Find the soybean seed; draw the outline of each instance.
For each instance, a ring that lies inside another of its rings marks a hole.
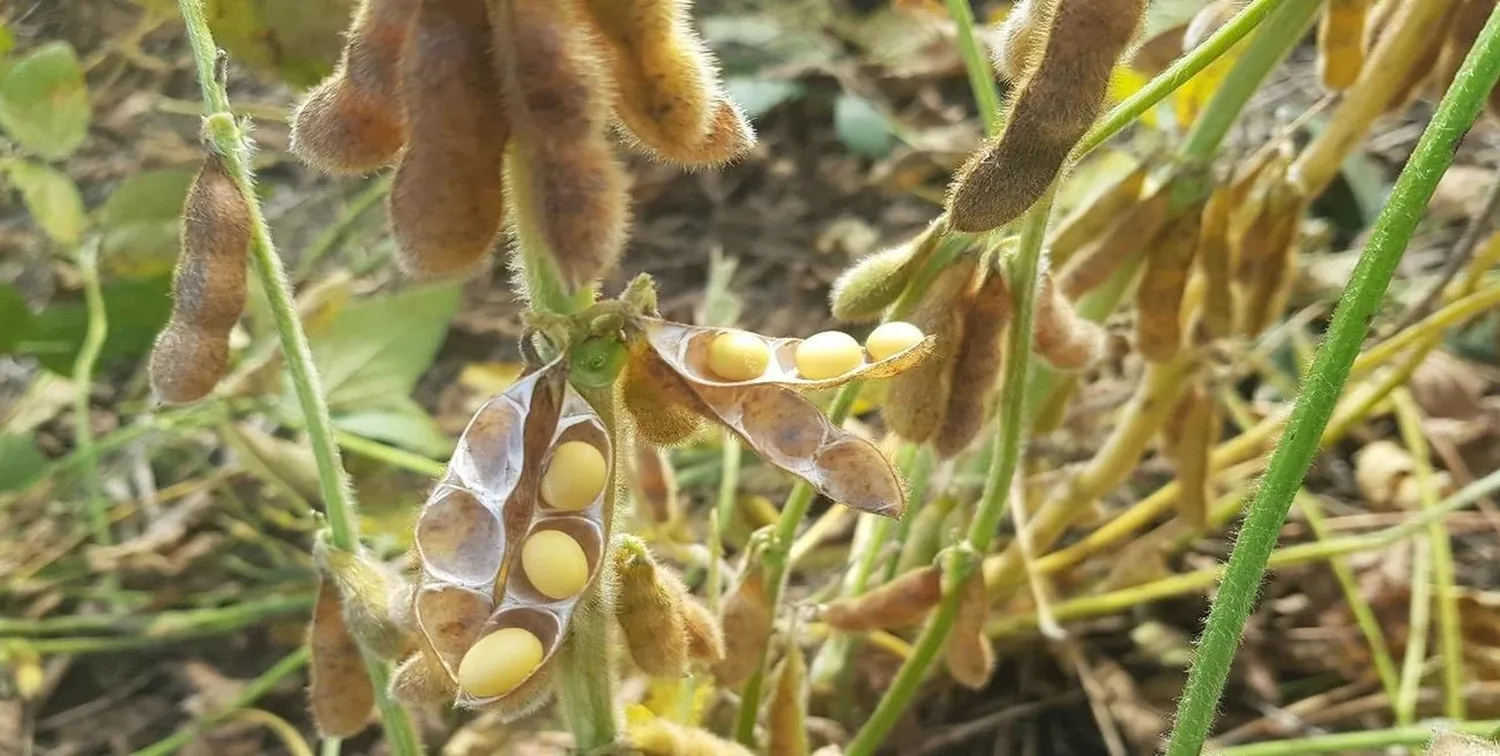
[[[714,338],[709,350],[709,369],[720,378],[730,381],[744,381],[760,377],[769,365],[771,355],[769,347],[759,338],[752,334],[741,331],[727,331]]]
[[[871,332],[866,341],[865,347],[873,361],[881,361],[904,351],[920,342],[925,337],[921,329],[910,323],[899,321],[892,321],[879,326]]]
[[[583,441],[567,441],[555,448],[541,482],[540,491],[543,501],[550,507],[570,511],[578,511],[590,505],[604,488],[608,469],[603,454],[591,444]]]
[[[500,629],[475,643],[463,657],[458,672],[460,686],[472,695],[481,698],[503,695],[517,687],[540,665],[544,654],[542,643],[534,634],[523,628],[514,627]]]
[[[530,582],[540,593],[554,600],[564,599],[581,593],[588,580],[589,572],[586,556],[581,546],[574,538],[559,530],[542,530],[529,537],[523,546],[521,558],[523,571]]]
[[[859,343],[848,334],[838,331],[826,331],[811,336],[798,345],[795,351],[794,359],[798,372],[805,378],[813,380],[827,379],[842,375],[859,367],[863,361],[863,355]]]

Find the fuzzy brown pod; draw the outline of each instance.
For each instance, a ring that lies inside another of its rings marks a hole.
[[[628,216],[628,178],[610,142],[610,81],[577,4],[531,0],[498,4],[506,12],[494,22],[495,67],[502,72],[514,143],[507,172],[515,214],[515,233],[522,245],[547,252],[571,286],[583,286],[611,268],[620,256],[625,241]]]
[[[948,407],[942,424],[931,441],[940,457],[952,457],[964,451],[978,435],[988,416],[985,410],[988,399],[993,393],[1003,365],[1003,347],[1012,312],[1012,296],[1008,283],[1000,273],[991,270],[971,299],[965,318],[966,327],[954,363]]]
[[[722,685],[730,687],[740,686],[759,666],[760,658],[772,634],[774,614],[769,600],[764,561],[764,542],[757,540],[744,552],[739,579],[726,597],[720,610],[720,626],[723,632],[724,648],[721,660],[712,665],[712,672]]]
[[[1182,346],[1182,301],[1199,243],[1202,218],[1202,205],[1195,205],[1187,208],[1175,219],[1169,223],[1149,245],[1144,271],[1136,295],[1138,313],[1136,333],[1137,348],[1145,359],[1155,362],[1164,362],[1171,359]]]
[[[625,645],[637,666],[646,674],[661,677],[679,677],[686,673],[689,654],[689,641],[686,623],[687,592],[679,579],[655,562],[644,543],[633,537],[625,537],[613,552],[612,557],[619,586],[615,613],[625,638]]]
[[[308,694],[315,724],[323,737],[340,738],[353,736],[366,728],[374,708],[374,689],[364,666],[359,647],[345,622],[338,590],[334,583],[326,579],[321,581],[308,634],[310,678]]]
[[[1033,351],[1055,369],[1066,371],[1082,370],[1097,360],[1103,354],[1105,343],[1104,332],[1098,325],[1078,315],[1071,301],[1058,290],[1049,273],[1044,273],[1038,284],[1033,340]]]
[[[1237,322],[1242,334],[1253,337],[1265,330],[1282,312],[1295,275],[1301,217],[1307,203],[1297,185],[1289,179],[1271,179],[1261,212],[1240,238],[1234,257],[1237,266],[1236,279],[1242,292],[1236,299],[1238,306]]]
[[[966,254],[938,273],[908,317],[909,321],[935,340],[929,357],[919,365],[889,381],[883,416],[888,427],[903,438],[915,443],[922,443],[932,438],[942,427],[952,394],[955,360],[964,339],[965,317],[974,291],[978,260]]]
[[[636,515],[642,522],[665,527],[677,522],[681,515],[678,499],[679,492],[675,472],[665,452],[649,443],[642,443],[638,440],[635,444],[631,468],[632,498],[634,502]]]
[[[926,263],[937,246],[938,234],[926,232],[902,244],[864,256],[848,268],[835,280],[830,293],[830,309],[835,318],[848,322],[862,322],[875,320],[900,297],[916,272]]]
[[[678,0],[582,0],[603,44],[616,87],[615,114],[621,125],[648,154],[685,167],[717,167],[738,158],[754,146],[755,134],[740,109],[722,93],[711,53],[691,28],[687,4]]]
[[[648,756],[753,756],[753,752],[737,743],[723,739],[703,729],[681,725],[662,719],[654,717],[632,725],[629,732],[633,752]]]
[[[488,20],[485,0],[420,0],[400,74],[410,139],[395,174],[389,201],[391,225],[400,250],[400,262],[405,269],[418,276],[454,275],[474,268],[493,247],[502,229],[506,200],[502,168],[511,130],[489,54]]]
[[[860,350],[857,362],[846,371],[832,377],[810,378],[803,375],[798,363],[798,350],[807,341],[800,338],[770,337],[743,330],[691,325],[651,318],[640,318],[638,322],[642,333],[656,353],[694,386],[729,388],[771,385],[806,391],[833,388],[852,381],[888,378],[909,370],[926,359],[934,345],[934,338],[928,337],[885,359],[874,359],[868,352]],[[739,379],[726,378],[714,370],[712,352],[718,339],[726,335],[759,344],[755,348],[767,356],[765,367],[754,377]]]
[[[402,105],[401,62],[410,28],[421,0],[364,0],[356,11],[339,64],[332,74],[308,93],[291,119],[291,151],[304,161],[325,172],[340,174],[368,173],[390,164],[406,142],[406,116]]]
[[[1366,23],[1372,0],[1328,0],[1322,11],[1318,32],[1318,58],[1320,77],[1325,88],[1340,92],[1349,88],[1357,81],[1363,68],[1365,54],[1364,43]]]
[[[1158,235],[1167,222],[1170,202],[1170,185],[1165,185],[1110,218],[1104,230],[1070,256],[1057,277],[1058,286],[1067,297],[1075,300],[1105,283],[1131,256]]]
[[[789,634],[786,651],[775,672],[775,680],[767,710],[767,753],[790,756],[806,756],[810,751],[806,726],[807,712],[810,693],[807,664],[802,651],[796,642],[796,632]]]
[[[1196,383],[1183,396],[1163,427],[1162,445],[1164,453],[1173,461],[1180,492],[1177,501],[1178,512],[1189,526],[1195,529],[1207,527],[1212,499],[1210,458],[1212,450],[1218,445],[1221,431],[1221,420],[1218,405],[1201,383]]]
[[[1074,254],[1091,242],[1102,237],[1119,219],[1121,215],[1128,212],[1141,201],[1141,193],[1149,171],[1147,165],[1143,164],[1134,170],[1093,194],[1060,222],[1048,242],[1049,258],[1054,269],[1059,269],[1073,258]]]
[[[636,438],[656,447],[673,446],[689,440],[701,430],[712,413],[683,378],[659,355],[644,338],[630,339],[627,346],[628,358],[619,382],[622,403],[631,419]]]
[[[724,659],[726,651],[726,642],[718,620],[707,607],[695,600],[690,599],[684,602],[684,624],[687,632],[689,657],[694,660],[711,664],[718,663]]]
[[[395,659],[408,644],[408,633],[399,605],[410,598],[403,595],[404,587],[387,566],[377,561],[364,551],[352,552],[336,548],[320,533],[313,547],[314,559],[325,579],[331,582],[337,590],[345,620],[350,632],[362,646],[383,659]]]
[[[1145,12],[1145,0],[1032,0],[1027,6],[1028,14],[1036,14],[1036,28],[1046,30],[1045,45],[1034,68],[1019,82],[1002,133],[976,151],[958,173],[948,196],[949,221],[956,230],[971,232],[989,231],[1012,221],[1034,204],[1053,182],[1068,154],[1097,118],[1103,106],[1111,73],[1122,52],[1135,36]]]
[[[998,35],[1000,43],[993,56],[993,63],[997,71],[1007,80],[1014,81],[1022,79],[1038,65],[1042,51],[1047,41],[1046,31],[1041,25],[1046,19],[1046,10],[1034,10],[1033,6],[1045,5],[1048,0],[1022,0],[1012,7],[1005,19]]]
[[[1197,257],[1207,290],[1202,303],[1204,324],[1212,338],[1225,338],[1234,332],[1235,305],[1232,277],[1234,263],[1228,237],[1230,199],[1228,190],[1221,187],[1214,191],[1203,208]]]
[[[1242,4],[1239,0],[1214,0],[1199,11],[1189,22],[1184,32],[1181,49],[1184,53],[1195,49],[1231,20],[1239,10]]]
[[[831,627],[846,632],[856,632],[907,627],[919,623],[942,598],[942,570],[934,565],[928,565],[899,575],[892,580],[856,597],[838,599],[824,606],[822,620]]]
[[[945,662],[951,676],[961,685],[974,690],[981,690],[989,683],[994,671],[995,657],[992,645],[985,633],[984,625],[988,614],[988,602],[982,569],[975,569],[961,589],[957,612],[945,651]]]
[[[170,320],[154,344],[148,368],[154,396],[168,403],[193,402],[209,394],[228,370],[229,335],[243,310],[247,299],[246,265],[251,237],[251,210],[220,155],[210,152],[188,190],[183,209],[180,252],[173,278],[173,308]]]

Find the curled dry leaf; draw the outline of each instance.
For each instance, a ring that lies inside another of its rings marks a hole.
[[[1002,133],[975,152],[958,173],[950,192],[948,208],[950,222],[957,231],[984,232],[1013,221],[1038,200],[1055,178],[1066,157],[1099,115],[1115,63],[1134,37],[1145,13],[1145,0],[1033,0],[1024,7],[1036,19],[1028,22],[1045,31],[1045,44],[1033,67],[1020,79]]]
[[[899,575],[890,581],[856,597],[838,599],[824,607],[822,618],[830,627],[847,632],[878,630],[906,627],[920,622],[941,599],[942,585],[942,570],[934,565],[928,565]]]
[[[310,668],[309,698],[315,724],[322,736],[341,738],[353,736],[364,729],[374,708],[374,690],[364,666],[359,647],[346,625],[337,587],[330,581],[322,579],[309,630]]]
[[[1137,288],[1137,347],[1146,359],[1155,362],[1166,362],[1177,353],[1182,343],[1182,300],[1200,238],[1202,206],[1191,206],[1167,225],[1149,245],[1144,272]]]
[[[310,165],[329,173],[354,174],[369,172],[391,164],[406,141],[406,121],[401,92],[401,62],[411,24],[421,0],[364,0],[355,14],[338,67],[327,79],[310,91],[291,118],[291,151]]]
[[[927,442],[942,427],[951,397],[956,357],[964,338],[965,316],[974,291],[978,262],[973,256],[965,255],[938,273],[907,319],[934,340],[931,355],[919,365],[890,381],[883,413],[888,428],[913,443]]]
[[[516,214],[515,229],[521,244],[549,253],[570,285],[582,286],[614,266],[624,246],[628,211],[628,178],[609,141],[610,82],[583,20],[580,7],[568,2],[511,2],[498,5],[509,12],[495,23],[493,44],[497,69],[503,72],[515,148],[511,151],[508,172]]]
[[[410,135],[394,178],[389,203],[392,230],[401,250],[400,261],[407,270],[421,276],[452,275],[474,267],[491,248],[499,235],[505,213],[505,191],[501,167],[512,128],[503,107],[500,85],[490,61],[486,0],[420,0],[402,67],[402,94]]]
[[[942,424],[933,439],[934,448],[941,457],[952,457],[966,449],[978,435],[986,420],[986,404],[995,387],[1003,365],[1003,345],[1012,310],[1011,292],[1003,275],[991,271],[970,301],[962,342],[955,358],[948,407]]]
[[[210,151],[192,183],[185,199],[182,218],[181,248],[173,280],[173,308],[170,320],[155,342],[150,359],[149,371],[153,392],[162,402],[179,403],[197,401],[210,393],[227,371],[230,333],[244,308],[247,296],[246,269],[251,230],[250,209],[233,178],[229,174],[222,157]]]

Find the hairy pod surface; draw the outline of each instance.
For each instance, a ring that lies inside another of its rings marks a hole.
[[[1182,342],[1182,301],[1188,278],[1192,270],[1195,252],[1199,246],[1202,206],[1192,206],[1165,227],[1160,235],[1150,243],[1144,271],[1137,289],[1137,347],[1146,359],[1155,362],[1165,362],[1177,354]]]
[[[988,603],[982,569],[976,569],[962,586],[957,612],[945,652],[945,663],[953,679],[965,687],[975,690],[984,689],[993,675],[995,660],[993,648],[983,628],[988,614]]]
[[[502,228],[506,200],[502,168],[511,129],[489,54],[488,21],[485,0],[420,0],[402,69],[402,92],[411,137],[394,177],[389,203],[392,229],[399,246],[401,265],[418,276],[456,275],[474,267],[494,245]]]
[[[1003,365],[1003,347],[1012,312],[1012,295],[1008,284],[1001,273],[991,271],[970,301],[962,341],[955,359],[949,402],[943,423],[932,440],[938,455],[946,458],[955,456],[967,448],[978,435],[986,420],[986,404],[994,389]]]
[[[831,627],[848,632],[883,630],[911,626],[921,621],[940,600],[942,591],[942,571],[935,565],[928,565],[899,575],[892,580],[856,597],[838,599],[824,607],[821,619]]]
[[[1229,207],[1230,199],[1228,189],[1220,188],[1214,191],[1203,208],[1199,242],[1198,261],[1204,276],[1207,292],[1202,304],[1203,320],[1210,335],[1214,338],[1226,338],[1234,332],[1235,302],[1232,275],[1234,269],[1233,252],[1228,240]]]
[[[1221,420],[1218,406],[1201,382],[1197,382],[1184,394],[1163,429],[1163,446],[1165,452],[1172,460],[1180,487],[1177,502],[1178,511],[1188,525],[1196,530],[1207,526],[1212,502],[1210,457],[1212,451],[1218,444],[1221,431]]]
[[[1143,164],[1119,180],[1095,193],[1060,222],[1048,245],[1051,264],[1054,269],[1060,269],[1073,258],[1074,254],[1091,242],[1105,234],[1120,217],[1142,202],[1140,195],[1149,171]]]
[[[688,640],[688,652],[691,659],[712,665],[722,661],[726,655],[725,639],[717,618],[703,604],[689,596],[684,602],[684,622]]]
[[[1038,25],[1046,30],[1046,43],[1034,69],[1019,84],[1002,133],[975,152],[959,172],[950,191],[948,209],[950,224],[959,231],[984,232],[1013,221],[1035,203],[1052,183],[1067,156],[1101,112],[1114,64],[1135,35],[1144,15],[1146,0],[1031,0],[1027,14],[1037,14]]]
[[[572,287],[583,286],[614,266],[625,243],[628,209],[628,178],[613,149],[608,135],[612,86],[575,4],[553,0],[517,0],[499,5],[511,12],[494,24],[495,65],[503,72],[515,148],[511,152],[508,172],[516,214],[516,232],[522,243],[547,251]]]
[[[679,491],[675,472],[666,454],[661,450],[637,439],[632,467],[632,490],[636,514],[642,522],[657,526],[667,526],[678,521],[681,515],[678,499]]]
[[[309,164],[328,173],[357,174],[376,170],[393,162],[406,140],[406,117],[402,106],[401,63],[410,28],[421,0],[364,0],[355,14],[339,64],[331,76],[309,92],[292,117],[290,150]]]
[[[914,443],[922,443],[932,438],[942,426],[952,393],[955,361],[964,338],[965,318],[973,292],[978,262],[973,256],[966,255],[938,273],[907,319],[935,340],[930,356],[916,367],[903,373],[890,381],[883,413],[887,426],[902,437]]]
[[[1104,333],[1098,325],[1079,316],[1074,309],[1073,303],[1058,290],[1049,273],[1043,273],[1038,285],[1033,342],[1033,351],[1054,368],[1065,371],[1075,371],[1085,369],[1102,355],[1104,348]]]
[[[346,625],[338,590],[334,583],[326,579],[321,581],[308,636],[310,655],[309,699],[315,724],[324,737],[344,738],[357,734],[365,728],[374,709],[374,690],[363,663],[359,646]]]
[[[685,167],[715,167],[742,156],[754,143],[754,132],[738,107],[721,92],[712,55],[691,27],[687,3],[675,0],[582,0],[604,43],[616,86],[615,114],[624,128],[648,154]]]
[[[1139,250],[1155,237],[1167,223],[1170,200],[1169,186],[1163,186],[1149,196],[1135,203],[1122,213],[1114,216],[1103,232],[1069,258],[1058,277],[1058,286],[1067,297],[1076,299],[1093,290],[1108,280],[1132,254]]]
[[[787,643],[786,651],[775,673],[775,682],[767,712],[767,753],[790,756],[806,756],[809,751],[808,735],[806,725],[808,704],[810,693],[806,661],[793,633]]]
[[[399,615],[398,601],[409,601],[409,596],[402,595],[404,587],[386,567],[364,552],[355,553],[334,548],[321,537],[314,544],[314,558],[325,578],[333,583],[337,590],[345,620],[350,632],[363,646],[383,659],[395,659],[408,644],[408,629]]]
[[[1038,65],[1042,51],[1047,41],[1047,29],[1042,26],[1046,19],[1046,9],[1036,10],[1033,6],[1043,6],[1048,0],[1022,0],[1012,7],[1000,30],[1000,45],[994,56],[994,66],[1006,80],[1014,81],[1022,79]]]
[[[830,308],[835,318],[850,322],[864,322],[876,319],[901,296],[916,272],[924,266],[938,246],[939,237],[929,229],[904,243],[863,257],[843,272],[834,283],[830,295]]]
[[[753,756],[753,752],[737,743],[722,739],[703,729],[681,725],[659,718],[652,718],[646,721],[635,724],[630,728],[631,746],[644,756]]]
[[[632,658],[643,672],[657,677],[679,677],[686,673],[688,657],[688,639],[684,604],[686,592],[679,579],[655,563],[643,543],[636,542],[632,545],[617,547],[613,556],[619,588],[615,612]]]
[[[629,356],[620,381],[621,402],[632,420],[637,438],[658,447],[678,445],[695,436],[703,427],[710,412],[685,380],[653,350],[644,338],[635,338],[628,343]]]
[[[154,395],[165,402],[178,403],[197,401],[211,392],[228,369],[229,335],[243,310],[247,299],[246,267],[251,235],[250,208],[220,156],[211,152],[191,184],[184,203],[180,252],[173,278],[173,308],[171,318],[152,349],[149,370]]]
[[[1356,82],[1363,68],[1365,53],[1364,44],[1366,20],[1372,0],[1328,0],[1323,9],[1318,30],[1318,58],[1321,81],[1328,90],[1341,92],[1349,88]]]
[[[712,666],[713,675],[725,686],[736,687],[745,681],[759,666],[760,656],[771,636],[774,616],[767,592],[765,568],[756,549],[746,551],[741,577],[722,605],[720,625],[723,629],[724,649],[723,658]]]

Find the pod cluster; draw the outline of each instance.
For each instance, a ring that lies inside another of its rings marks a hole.
[[[547,665],[562,643],[578,601],[600,573],[615,496],[615,451],[602,417],[566,383],[566,362],[557,361],[532,373],[481,407],[462,436],[447,472],[424,504],[416,526],[414,544],[420,571],[411,606],[419,648],[399,669],[393,685],[397,691],[441,692],[463,707],[488,707],[516,717],[528,712],[548,698]]]
[[[193,402],[209,394],[228,370],[229,335],[245,307],[247,296],[246,270],[252,226],[249,206],[218,153],[209,152],[187,193],[182,214],[181,246],[173,280],[173,309],[169,321],[156,340],[150,357],[149,372],[153,392],[158,399],[172,403]]]
[[[755,137],[742,112],[724,94],[713,59],[689,25],[690,4],[681,0],[364,0],[350,27],[341,63],[329,78],[309,93],[293,117],[292,149],[308,163],[329,172],[356,175],[396,164],[389,214],[405,268],[422,276],[465,272],[484,258],[507,226],[530,248],[547,252],[571,285],[585,285],[614,264],[624,244],[628,219],[628,178],[612,144],[612,134],[659,159],[689,168],[718,166],[744,155]]]
[[[1440,8],[1435,17],[1428,17],[1411,3],[1341,0],[1327,7],[1321,24],[1329,30],[1327,45],[1320,34],[1320,59],[1325,71],[1325,85],[1333,87],[1326,74],[1327,69],[1352,68],[1357,53],[1361,73],[1369,50],[1381,44],[1401,26],[1420,22],[1415,35],[1414,61],[1403,71],[1379,71],[1380,76],[1394,75],[1402,77],[1393,96],[1385,103],[1387,113],[1403,109],[1414,97],[1423,94],[1438,98],[1451,85],[1465,57],[1476,41],[1485,23],[1497,5],[1496,0],[1452,0],[1433,6]],[[1363,31],[1358,47],[1350,40],[1332,38],[1334,27],[1353,29],[1357,20]],[[1487,110],[1491,117],[1500,117],[1500,87],[1490,93]]]
[[[933,340],[907,324],[873,335],[863,347],[846,334],[831,331],[808,339],[777,338],[734,329],[694,326],[644,316],[636,320],[622,387],[623,400],[641,436],[657,443],[674,443],[692,434],[705,419],[730,429],[767,462],[805,480],[830,499],[859,510],[896,517],[905,509],[905,492],[886,456],[871,442],[840,428],[800,392],[834,387],[853,380],[892,377],[921,365],[933,346]]]

